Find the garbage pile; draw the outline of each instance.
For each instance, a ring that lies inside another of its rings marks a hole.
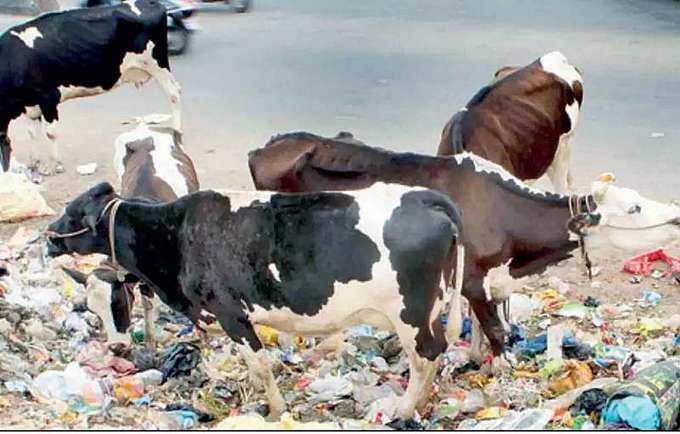
[[[340,338],[326,339],[292,336],[264,326],[256,330],[274,362],[274,372],[289,410],[277,421],[266,420],[268,412],[265,394],[250,382],[248,371],[233,343],[222,333],[200,332],[185,318],[162,305],[155,326],[156,348],[146,347],[141,305],[134,307],[131,348],[108,346],[99,319],[87,309],[85,288],[62,271],[63,264],[87,273],[103,258],[89,257],[45,259],[39,232],[21,227],[12,238],[0,245],[0,412],[3,427],[45,429],[181,429],[204,428],[233,429],[501,429],[677,429],[680,404],[680,339],[680,314],[661,317],[654,313],[665,301],[661,288],[679,289],[673,273],[659,272],[652,266],[626,267],[630,284],[639,286],[639,298],[626,300],[619,297],[579,296],[569,283],[548,275],[537,278],[534,286],[510,297],[512,323],[506,348],[513,368],[491,376],[489,355],[481,367],[470,360],[470,318],[465,318],[462,336],[443,357],[432,396],[411,421],[395,419],[398,398],[404,394],[408,379],[408,364],[395,334],[365,325],[353,326]]]

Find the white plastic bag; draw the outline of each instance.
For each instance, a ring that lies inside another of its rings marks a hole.
[[[18,222],[32,218],[46,216],[54,215],[55,213],[47,204],[45,200],[40,193],[40,187],[28,180],[25,175],[9,172],[4,173],[0,173],[0,222]]]

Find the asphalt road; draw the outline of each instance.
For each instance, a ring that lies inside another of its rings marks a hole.
[[[584,72],[585,100],[574,144],[576,185],[584,189],[600,172],[613,171],[621,184],[660,198],[680,198],[677,164],[680,160],[680,3],[669,0],[542,0],[487,0],[371,1],[285,0],[257,0],[253,13],[234,14],[219,6],[197,16],[202,28],[186,55],[172,59],[172,68],[183,86],[185,142],[205,187],[252,189],[247,166],[247,151],[263,145],[273,134],[300,129],[331,136],[342,129],[369,143],[396,150],[435,153],[442,126],[502,65],[527,63],[549,51],[560,50]],[[114,136],[127,129],[118,122],[136,115],[168,112],[168,106],[156,83],[151,83],[139,90],[127,87],[102,96],[68,102],[62,106],[60,134],[66,173],[44,181],[50,202],[63,202],[100,179],[113,180],[112,161]],[[26,160],[27,138],[19,122],[14,130],[17,157]],[[75,165],[94,161],[101,165],[97,175],[82,178],[75,173]],[[26,18],[0,16],[0,30]],[[663,137],[651,138],[652,133],[663,133]]]

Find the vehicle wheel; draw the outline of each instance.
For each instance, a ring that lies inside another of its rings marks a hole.
[[[170,55],[179,55],[185,52],[188,46],[189,42],[189,30],[173,27],[168,29],[168,51]]]
[[[251,0],[230,0],[229,2],[232,6],[235,12],[239,13],[243,13],[246,12],[251,9],[252,5],[252,4]]]

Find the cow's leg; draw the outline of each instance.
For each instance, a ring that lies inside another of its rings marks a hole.
[[[565,135],[560,138],[553,162],[547,170],[546,173],[554,187],[555,192],[561,194],[567,194],[572,190],[573,184],[573,180],[570,173],[571,157],[571,148],[570,144],[572,135]]]
[[[497,311],[495,303],[487,301],[484,292],[483,281],[479,279],[469,279],[467,289],[469,289],[468,298],[476,316],[480,323],[482,328],[490,343],[493,355],[492,368],[494,373],[499,373],[507,364],[503,357],[505,333]]]
[[[42,113],[40,110],[39,106],[35,106],[26,108],[26,116],[29,122],[29,126],[27,132],[30,140],[29,151],[29,157],[28,168],[37,168],[39,164],[39,159],[36,150],[36,143],[42,139],[43,132],[42,123]]]
[[[483,333],[479,321],[473,311],[471,317],[471,339],[470,352],[469,359],[475,363],[480,366],[484,363],[483,344]]]
[[[59,159],[59,153],[56,130],[57,126],[57,122],[55,119],[54,121],[46,123],[45,132],[48,142],[49,155],[47,164],[41,168],[41,174],[50,175],[64,172],[63,166]]]
[[[57,107],[60,101],[61,95],[57,89],[53,91],[44,93],[43,100],[40,104],[40,109],[43,115],[43,118],[46,123],[45,134],[48,140],[49,152],[48,162],[39,167],[39,172],[44,175],[51,175],[63,172],[63,167],[59,161],[58,148],[56,133],[56,128],[58,120],[58,111]]]
[[[256,386],[263,387],[265,391],[269,405],[269,420],[279,420],[281,415],[285,409],[285,402],[276,383],[272,370],[271,362],[266,351],[261,347],[256,351],[248,344],[237,345],[240,352],[249,370],[250,377]]]
[[[102,322],[107,338],[108,344],[116,344],[121,343],[127,346],[131,345],[131,339],[128,334],[119,332],[115,325],[112,306],[112,295],[113,289],[110,284],[94,277],[89,277],[87,284],[87,303],[88,309],[97,315]],[[120,290],[124,290],[122,287]]]
[[[250,321],[243,313],[235,309],[226,309],[220,312],[215,312],[218,320],[229,337],[237,343],[239,351],[248,367],[250,377],[255,384],[264,388],[269,404],[269,419],[278,420],[285,409],[285,403],[274,378],[271,367],[271,362]],[[235,300],[233,306],[237,306]]]
[[[157,80],[160,86],[168,98],[170,103],[173,120],[173,128],[180,132],[182,131],[181,112],[181,86],[169,70],[156,65],[146,70],[149,74]]]
[[[403,321],[400,313],[405,306],[396,306],[393,314],[388,316],[400,340],[403,350],[409,358],[409,382],[405,393],[401,398],[397,411],[397,417],[404,419],[413,418],[414,412],[418,406],[425,403],[430,396],[439,357],[447,349],[447,343],[443,327],[440,321],[440,317],[445,303],[439,299],[430,301],[430,305],[411,318],[415,323],[420,325],[416,327]],[[423,301],[426,301],[427,294],[423,294]]]
[[[511,327],[509,322],[510,318],[505,314],[505,310],[504,308],[506,303],[509,303],[509,300],[505,300],[500,303],[496,304],[497,312],[503,328],[506,334],[511,332]]]
[[[407,345],[403,347],[409,359],[409,382],[405,393],[400,400],[397,412],[397,417],[404,419],[413,419],[415,411],[417,407],[425,403],[428,399],[433,386],[433,382],[438,362],[429,360],[421,356],[417,353],[412,345]],[[401,341],[402,335],[397,332]]]
[[[150,295],[142,294],[141,298],[142,300],[144,323],[144,334],[147,347],[154,349],[156,346],[155,325],[156,319],[156,310],[155,295],[152,291]]]

